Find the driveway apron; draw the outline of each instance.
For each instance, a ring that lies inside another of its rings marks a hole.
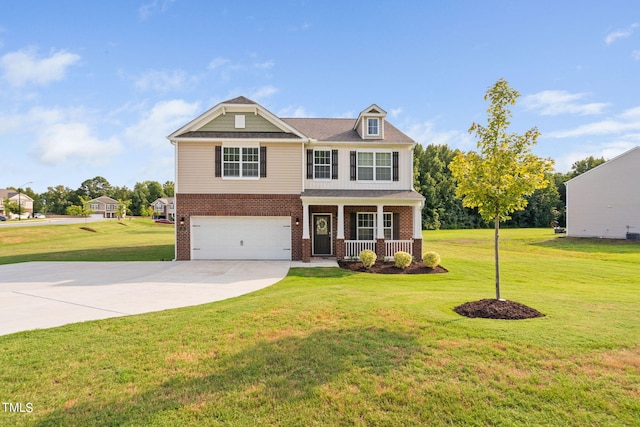
[[[270,286],[285,277],[290,266],[290,261],[183,261],[179,262],[35,262],[5,265],[0,265],[0,335],[35,329],[54,327],[77,322],[144,313],[201,304],[231,298]]]

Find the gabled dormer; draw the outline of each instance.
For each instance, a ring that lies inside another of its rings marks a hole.
[[[359,134],[362,139],[384,139],[384,126],[387,113],[375,104],[373,104],[361,112],[358,117],[354,126],[354,130]]]

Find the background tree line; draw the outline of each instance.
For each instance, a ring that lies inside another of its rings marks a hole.
[[[416,145],[414,152],[414,188],[426,198],[422,214],[423,229],[442,229],[483,228],[489,226],[480,216],[477,210],[464,207],[461,200],[455,196],[456,183],[448,166],[459,151],[451,149],[448,145]],[[512,219],[505,223],[505,227],[548,227],[554,220],[562,226],[566,226],[566,193],[565,182],[605,162],[604,158],[589,157],[573,163],[571,170],[567,173],[556,172],[547,174],[547,178],[551,184],[547,187],[536,191],[527,198],[528,203],[524,211],[516,211],[511,215]]]
[[[476,209],[463,207],[462,202],[455,194],[456,183],[448,166],[459,151],[452,149],[447,145],[429,145],[425,147],[419,144],[414,149],[414,186],[426,199],[422,214],[422,224],[424,229],[442,229],[483,228],[488,226],[482,219]],[[174,183],[170,181],[161,184],[156,181],[137,182],[133,189],[111,185],[105,178],[99,176],[85,180],[76,190],[60,185],[48,188],[47,192],[38,194],[28,188],[21,191],[34,199],[34,212],[54,214],[65,214],[69,206],[82,206],[81,199],[88,200],[105,195],[116,200],[131,201],[127,215],[150,216],[150,204],[159,197],[174,197]],[[526,210],[514,212],[511,219],[504,225],[508,227],[548,227],[552,221],[556,221],[563,227],[566,223],[566,195],[565,182],[605,162],[605,158],[595,158],[591,156],[573,164],[571,170],[567,173],[554,172],[547,177],[551,183],[547,188],[535,191],[528,199]]]
[[[39,194],[34,192],[30,187],[21,191],[34,199],[34,212],[63,215],[67,213],[67,209],[72,206],[82,206],[84,202],[102,196],[107,196],[117,200],[130,202],[127,212],[128,215],[149,216],[153,213],[150,204],[159,197],[174,197],[174,184],[171,180],[161,184],[156,181],[137,182],[132,190],[124,186],[112,186],[104,177],[98,176],[94,178],[85,180],[76,190],[60,185],[53,187],[48,187],[47,191]]]

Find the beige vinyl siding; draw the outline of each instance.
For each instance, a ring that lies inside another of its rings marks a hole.
[[[256,179],[226,179],[219,177],[215,177],[215,146],[220,144],[211,143],[179,142],[177,152],[178,162],[177,166],[178,170],[177,176],[180,193],[215,193],[238,194],[298,194],[302,192],[302,147],[300,143],[263,143],[259,145],[267,147],[267,177]]]
[[[341,146],[332,148],[338,148],[338,180],[330,180],[306,179],[306,169],[305,171],[305,189],[357,189],[362,190],[366,189],[387,190],[397,189],[398,190],[411,190],[413,187],[412,150],[411,148],[386,145],[376,145],[375,148],[371,147],[354,146],[347,147]],[[367,147],[374,151],[398,151],[398,165],[399,181],[350,181],[350,151],[367,151]],[[327,145],[323,145],[323,148],[332,149]],[[309,146],[305,148],[313,148]]]
[[[640,180],[640,147],[614,159],[567,182],[567,232],[570,237],[626,238],[627,226],[630,226],[629,233],[640,233],[640,192],[637,184]]]
[[[245,113],[228,113],[217,117],[197,130],[201,131],[223,131],[262,132],[282,132],[282,130],[261,116],[249,112]],[[235,115],[245,115],[245,127],[240,129],[235,127]]]

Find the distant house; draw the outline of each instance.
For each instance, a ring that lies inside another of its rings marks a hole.
[[[18,203],[21,207],[21,214],[33,214],[33,204],[34,200],[30,197],[24,193],[19,193],[15,190],[0,189],[0,215],[7,216],[11,216],[7,208],[4,203],[5,199],[9,199],[10,201]]]
[[[170,220],[175,222],[175,208],[174,197],[168,198],[158,198],[150,205],[153,209],[154,213],[153,214],[154,218],[162,218]]]
[[[574,237],[593,237],[623,239],[627,237],[627,233],[640,233],[640,145],[566,182],[567,198],[567,235]]]
[[[88,203],[91,210],[94,211],[93,215],[100,216],[106,218],[118,218],[118,201],[109,197],[105,196],[101,196],[91,200]],[[122,218],[126,216],[126,212],[123,212]]]

